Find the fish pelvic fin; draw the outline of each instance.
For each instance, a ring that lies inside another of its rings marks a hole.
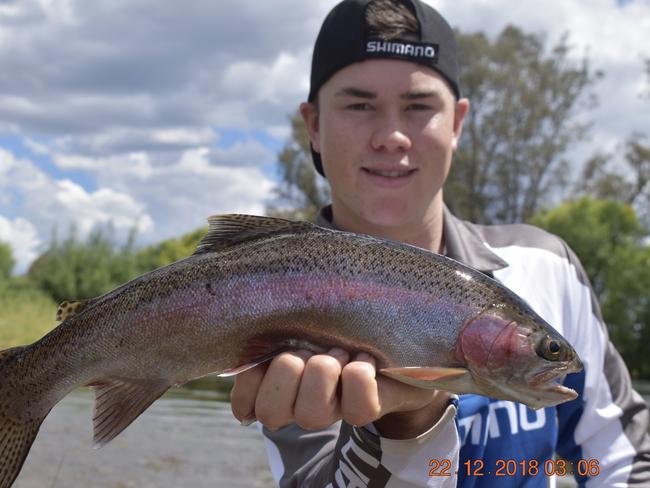
[[[108,443],[127,427],[172,385],[167,381],[159,380],[147,380],[109,377],[104,378],[87,385],[95,391],[95,409],[93,421],[94,427],[94,447],[99,448]]]
[[[58,307],[56,314],[56,320],[60,322],[64,321],[68,318],[80,312],[88,306],[95,299],[91,299],[87,300],[67,300],[62,302]]]
[[[0,488],[9,488],[18,476],[47,412],[43,415],[37,415],[30,417],[28,410],[23,412],[22,418],[17,418],[11,411],[13,407],[12,402],[21,388],[19,381],[12,379],[21,377],[15,372],[17,361],[24,347],[17,347],[0,351]]]
[[[209,227],[207,233],[198,245],[194,254],[216,252],[241,243],[275,235],[292,233],[291,234],[313,231],[318,229],[328,233],[328,230],[305,221],[295,221],[278,218],[238,214],[228,214],[224,215],[215,215],[208,218]]]
[[[450,392],[459,394],[480,391],[479,386],[475,383],[469,370],[457,367],[399,367],[395,368],[385,368],[378,371],[382,374],[403,383],[421,388],[445,390]]]

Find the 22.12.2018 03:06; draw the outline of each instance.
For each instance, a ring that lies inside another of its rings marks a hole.
[[[564,459],[547,459],[543,464],[534,459],[528,460],[498,459],[493,467],[486,466],[483,460],[477,459],[464,461],[456,472],[452,470],[452,462],[448,459],[430,459],[429,464],[429,477],[447,477],[461,473],[468,477],[479,477],[487,475],[514,477],[533,477],[541,475],[546,476],[564,476],[573,472],[581,476],[597,477],[600,473],[599,461],[595,459],[581,459],[576,462],[568,461]]]

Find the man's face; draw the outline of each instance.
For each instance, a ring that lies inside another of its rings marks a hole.
[[[468,107],[466,99],[457,103],[445,80],[434,71],[411,62],[394,60],[370,60],[347,66],[333,75],[319,90],[317,110],[312,104],[302,104],[301,111],[309,131],[313,148],[320,153],[325,173],[331,187],[333,209],[336,223],[345,227],[405,227],[417,225],[437,216],[433,214],[441,209],[441,188],[448,174],[453,152],[457,146],[463,119]]]

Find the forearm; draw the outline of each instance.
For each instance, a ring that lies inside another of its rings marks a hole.
[[[440,421],[448,406],[452,395],[443,391],[436,391],[431,402],[423,407],[415,410],[391,413],[386,415],[374,422],[375,427],[382,437],[393,439],[413,439],[427,431]]]
[[[371,432],[372,428],[354,427],[346,423],[337,423],[329,429],[308,431],[292,425],[274,432],[264,429],[272,470],[280,487],[325,487],[331,484],[335,486],[385,486],[389,482],[411,487],[426,486],[455,486],[456,478],[454,474],[457,468],[459,443],[455,422],[456,406],[448,403],[442,417],[432,426],[420,435],[410,439],[389,439]],[[432,459],[449,466],[449,476],[430,477]]]

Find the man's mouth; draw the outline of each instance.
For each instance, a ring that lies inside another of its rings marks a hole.
[[[390,178],[396,178],[408,176],[417,170],[416,169],[404,170],[383,170],[368,168],[363,168],[363,170],[370,174]]]

